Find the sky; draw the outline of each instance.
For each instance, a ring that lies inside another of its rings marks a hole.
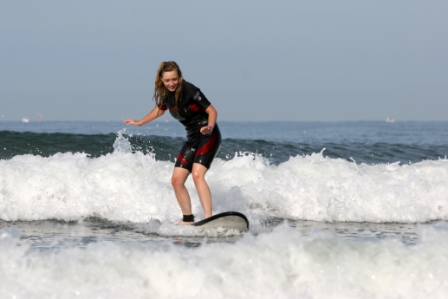
[[[274,1],[254,0],[204,1],[194,0],[142,1],[88,0],[66,1],[18,1],[0,0],[0,121],[20,121],[24,116],[35,122],[40,115],[44,121],[121,121],[127,118],[141,119],[155,106],[152,98],[156,71],[161,61],[174,60],[179,64],[185,79],[200,88],[218,111],[218,120],[233,121],[384,121],[388,116],[400,121],[448,121],[448,1],[380,0],[376,1],[344,0],[301,1],[297,0]]]

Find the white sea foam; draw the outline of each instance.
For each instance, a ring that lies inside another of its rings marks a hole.
[[[235,243],[205,243],[195,248],[172,245],[163,248],[151,243],[113,243],[104,241],[90,244],[83,248],[73,246],[50,250],[39,250],[28,247],[16,230],[0,230],[0,298],[210,298],[211,294],[216,298],[445,298],[448,294],[448,233],[445,226],[422,228],[420,242],[410,247],[394,240],[371,242],[352,242],[318,233],[306,237],[287,225],[281,225],[270,232],[256,236],[248,234]]]
[[[321,152],[307,156],[295,156],[276,167],[260,156],[252,154],[237,155],[229,160],[216,159],[207,175],[208,181],[214,197],[214,213],[233,210],[245,213],[256,230],[261,220],[273,217],[322,221],[389,222],[424,222],[434,220],[448,220],[448,159],[424,161],[410,165],[388,164],[368,165],[325,157]],[[0,219],[9,221],[24,220],[59,219],[69,221],[95,216],[114,221],[145,223],[152,219],[164,223],[177,221],[181,215],[170,184],[171,173],[174,165],[172,161],[156,161],[154,155],[132,154],[125,138],[118,136],[114,153],[92,159],[81,153],[60,153],[47,158],[30,155],[16,156],[9,160],[0,160]],[[186,183],[192,197],[193,211],[200,219],[203,214],[193,183],[190,178]]]

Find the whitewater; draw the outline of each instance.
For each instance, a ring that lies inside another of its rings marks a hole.
[[[217,158],[207,175],[210,187],[213,191],[215,213],[231,210],[237,210],[247,214],[255,229],[260,221],[271,218],[320,221],[379,222],[425,222],[437,220],[448,220],[448,159],[401,165],[397,163],[370,165],[325,157],[324,151],[306,156],[296,156],[278,165],[271,165],[267,159],[252,153],[237,153],[229,161]],[[178,207],[173,195],[170,179],[174,165],[174,161],[157,161],[153,154],[132,153],[130,143],[121,134],[114,143],[115,152],[93,159],[82,153],[60,153],[47,158],[31,155],[21,155],[8,160],[0,160],[0,219],[8,221],[53,219],[71,221],[89,217],[98,217],[112,221],[144,222],[153,219],[172,222],[179,218]],[[193,213],[200,215],[202,211],[192,180],[188,180],[187,186],[192,192]]]
[[[170,180],[182,132],[172,130],[169,123],[158,131],[153,127],[144,132],[118,129],[114,133],[92,130],[91,124],[80,124],[82,132],[52,132],[48,127],[34,133],[18,129],[23,124],[8,124],[2,135],[0,167],[0,298],[210,298],[362,298],[445,298],[448,293],[448,173],[447,146],[440,137],[447,124],[414,124],[390,127],[383,124],[293,124],[290,133],[284,124],[268,123],[265,128],[279,134],[255,132],[254,137],[238,135],[235,124],[220,124],[223,132],[231,132],[207,175],[213,198],[213,212],[238,211],[245,214],[251,223],[248,232],[221,229],[207,230],[178,226],[181,215],[170,184]],[[196,217],[202,219],[203,213],[191,179],[187,183]]]

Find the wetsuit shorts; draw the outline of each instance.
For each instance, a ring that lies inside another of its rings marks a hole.
[[[221,145],[221,134],[219,128],[216,124],[211,134],[204,135],[199,132],[193,135],[188,137],[187,141],[184,144],[179,154],[176,162],[174,167],[179,167],[187,169],[191,174],[192,168],[194,163],[198,163],[204,166],[208,169],[210,168],[212,162],[219,150]]]

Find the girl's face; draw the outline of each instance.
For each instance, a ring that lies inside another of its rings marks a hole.
[[[164,72],[162,76],[162,81],[164,85],[170,92],[174,92],[176,90],[179,80],[179,78],[176,70],[174,70],[172,71]]]

